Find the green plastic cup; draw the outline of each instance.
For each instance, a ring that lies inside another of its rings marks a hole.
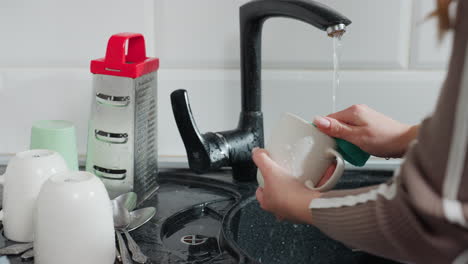
[[[75,127],[73,123],[65,120],[42,120],[34,123],[31,130],[31,134],[30,149],[44,149],[53,150],[61,154],[65,160],[70,170],[78,171],[78,159]]]

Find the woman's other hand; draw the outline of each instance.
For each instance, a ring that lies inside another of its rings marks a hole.
[[[288,175],[286,171],[270,158],[266,150],[257,148],[252,151],[253,159],[262,174],[264,182],[264,187],[257,188],[256,197],[260,204],[261,208],[274,214],[279,219],[286,219],[294,222],[298,222],[312,224],[312,217],[309,205],[312,199],[320,197],[320,192],[313,191],[307,188],[303,183]],[[331,166],[322,179],[318,186],[324,183],[332,174],[335,166]]]
[[[365,151],[372,155],[380,157],[387,157],[398,158],[404,155],[410,142],[417,136],[419,126],[412,126],[401,123],[390,118],[364,105],[354,105],[344,110],[324,117],[316,117],[314,123],[320,130],[330,136],[346,140],[356,145]]]

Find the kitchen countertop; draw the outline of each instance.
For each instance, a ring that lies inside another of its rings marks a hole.
[[[197,182],[203,181],[209,185],[210,181],[225,183],[227,188],[231,188],[244,197],[250,197],[255,193],[256,183],[234,183],[228,169],[222,171],[201,176],[191,173],[184,164],[162,164],[160,174],[161,189],[154,195],[142,203],[139,207],[153,206],[157,208],[156,216],[149,222],[140,228],[132,232],[133,239],[140,245],[142,250],[150,259],[150,263],[238,263],[235,257],[224,250],[220,250],[217,239],[212,243],[208,243],[203,250],[212,252],[207,261],[202,261],[198,256],[194,259],[187,258],[186,254],[193,254],[193,247],[188,247],[187,252],[178,250],[178,245],[174,246],[173,235],[177,236],[177,241],[180,245],[180,237],[176,228],[182,228],[179,218],[171,219],[181,212],[185,213],[187,208],[195,208],[218,195],[217,200],[230,201],[229,198],[225,198],[221,192],[215,193],[197,188]],[[383,182],[391,176],[392,171],[356,171],[346,171],[341,180],[346,181],[360,181],[364,184],[370,181],[375,182]],[[14,243],[0,236],[0,248]],[[10,258],[11,264],[28,263],[33,263],[33,261],[22,262],[18,257]],[[216,211],[223,216],[232,205],[232,203]],[[195,220],[204,218],[203,208],[200,215],[195,216]],[[176,183],[187,181],[194,183],[183,186]],[[216,225],[222,223],[211,223],[209,219],[206,225]],[[0,174],[4,173],[5,167],[0,166]],[[171,225],[175,225],[176,229],[172,232]],[[326,260],[319,263],[331,263]],[[215,248],[209,248],[213,244]],[[183,225],[191,225],[184,223]],[[219,230],[214,230],[219,233]]]

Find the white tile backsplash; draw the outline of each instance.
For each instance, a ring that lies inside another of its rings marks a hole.
[[[5,89],[4,77],[3,74],[0,73],[0,92]]]
[[[126,31],[139,32],[145,35],[148,55],[160,57],[161,63],[159,78],[159,154],[163,156],[184,156],[185,151],[173,118],[169,95],[174,89],[188,89],[194,115],[201,132],[227,130],[237,126],[240,108],[239,44],[238,7],[248,0],[141,0],[136,3],[122,0],[85,0],[74,2],[53,0],[31,1],[23,0],[0,0],[0,31],[4,37],[0,46],[0,108],[2,128],[0,132],[0,157],[28,148],[31,123],[40,119],[65,119],[73,121],[77,128],[79,153],[86,154],[86,135],[92,89],[88,61],[104,56],[108,39],[112,34]],[[434,6],[432,0],[355,0],[351,1],[330,0],[322,2],[337,9],[353,21],[343,40],[341,86],[337,93],[337,110],[358,103],[364,103],[403,122],[417,123],[433,109],[444,75],[451,43],[449,38],[438,48],[435,21],[421,22]],[[282,112],[289,111],[308,119],[318,114],[325,115],[331,111],[331,84],[332,40],[322,32],[303,23],[283,18],[277,18],[266,21],[263,37],[263,105],[266,134]]]
[[[420,71],[416,72],[408,71],[398,71],[394,72],[375,72],[364,74],[361,72],[344,72],[342,75],[342,87],[338,93],[338,108],[344,108],[356,103],[361,104],[366,104],[372,108],[402,122],[410,124],[417,124],[433,111],[443,82],[446,74],[444,71]]]
[[[72,1],[50,0],[33,1],[23,0],[0,1],[0,30],[3,36],[0,48],[0,67],[87,67],[91,59],[99,58],[104,56],[108,39],[112,34],[120,32],[142,32],[152,40],[154,25],[154,21],[146,9],[153,8],[153,0],[140,0],[137,4],[123,0],[88,0]],[[148,46],[155,45],[151,41]]]
[[[0,104],[0,111],[3,115],[0,133],[0,153],[14,153],[28,148],[31,124],[36,120],[45,119],[65,119],[76,123],[79,153],[86,154],[87,123],[89,115],[91,98],[91,74],[85,69],[69,69],[57,70],[21,69],[3,71],[8,89],[0,91],[0,97],[5,103]],[[194,116],[201,132],[230,130],[237,126],[240,109],[240,79],[238,70],[161,70],[159,74],[158,97],[159,155],[174,156],[185,155],[185,151],[174,120],[170,100],[170,93],[174,90],[182,88],[188,91]],[[357,103],[365,103],[376,109],[406,123],[417,123],[429,113],[434,105],[440,85],[444,77],[444,72],[404,72],[400,71],[386,72],[375,72],[371,75],[358,71],[342,72],[342,84],[337,93],[337,109],[341,109]],[[263,72],[263,106],[266,136],[282,112],[291,112],[310,120],[316,115],[325,115],[331,112],[331,71],[288,71],[268,70]]]
[[[188,91],[193,114],[201,133],[222,131],[236,128],[238,120],[240,108],[240,79],[238,70],[215,71],[207,70],[162,70],[159,76],[159,129],[160,133],[159,144],[161,154],[173,156],[185,155],[185,151],[173,118],[169,97],[172,91],[183,88]],[[370,74],[359,71],[347,71],[342,73],[342,85],[337,92],[337,110],[343,109],[354,104],[366,104],[373,108],[398,120],[410,124],[417,124],[430,113],[435,105],[440,88],[445,76],[445,71],[417,72],[391,71],[376,71]],[[268,137],[269,131],[283,112],[291,112],[311,121],[315,115],[325,115],[330,113],[332,108],[331,91],[331,79],[332,73],[328,71],[293,71],[263,70],[262,109],[264,113],[265,136]]]
[[[157,0],[155,4],[156,28],[156,49],[157,53],[160,57],[165,68],[228,68],[239,67],[239,26],[238,9],[240,5],[247,1],[234,1],[204,0],[191,1],[183,0]]]
[[[0,131],[0,153],[13,153],[28,149],[30,140],[30,131],[32,123],[37,120],[48,119],[61,119],[73,121],[76,125],[78,141],[79,152],[84,153],[86,145],[85,141],[86,137],[87,121],[90,111],[91,85],[91,77],[87,70],[73,69],[66,69],[62,70],[54,69],[16,69],[1,72],[5,77],[5,85],[8,89],[0,90],[0,98],[2,98],[2,104],[0,104],[0,113],[2,113],[2,128]]]
[[[410,63],[411,68],[424,69],[445,69],[449,60],[453,35],[452,33],[448,33],[442,41],[438,41],[437,22],[437,18],[428,18],[428,16],[436,7],[435,1],[421,0],[415,0],[413,15],[412,27],[411,64]]]
[[[341,64],[344,69],[364,69],[375,68],[386,69],[390,68],[394,69],[406,67],[408,58],[409,33],[411,14],[411,1],[405,0],[390,1],[386,0],[356,0],[350,1],[331,0],[323,2],[334,8],[350,19],[352,23],[343,37],[342,44],[342,53]],[[263,40],[264,58],[264,64],[269,68],[276,68],[280,69],[287,68],[305,69],[316,68],[332,68],[333,40],[327,37],[325,33],[314,28],[307,24],[289,19],[269,19],[265,24]]]
[[[207,0],[188,1],[180,0],[159,0],[155,4],[157,27],[156,36],[157,50],[167,68],[239,68],[239,34],[238,7],[246,1],[229,1]],[[331,0],[324,3],[336,9],[353,21],[343,39],[343,49],[342,66],[348,68],[401,68],[407,66],[411,13],[411,0],[357,0],[349,1]],[[330,68],[332,64],[332,40],[323,32],[305,23],[285,18],[272,18],[265,22],[263,37],[263,55],[264,67],[277,69],[290,68],[298,69],[321,68]]]

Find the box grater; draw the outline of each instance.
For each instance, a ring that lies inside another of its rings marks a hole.
[[[88,126],[88,137],[86,169],[101,178],[107,189],[111,198],[130,191],[136,192],[140,202],[152,194],[158,188],[157,177],[157,72],[159,65],[159,59],[146,57],[144,37],[140,34],[132,33],[118,33],[109,39],[105,58],[91,60],[91,71],[93,75],[93,88],[92,109]]]

